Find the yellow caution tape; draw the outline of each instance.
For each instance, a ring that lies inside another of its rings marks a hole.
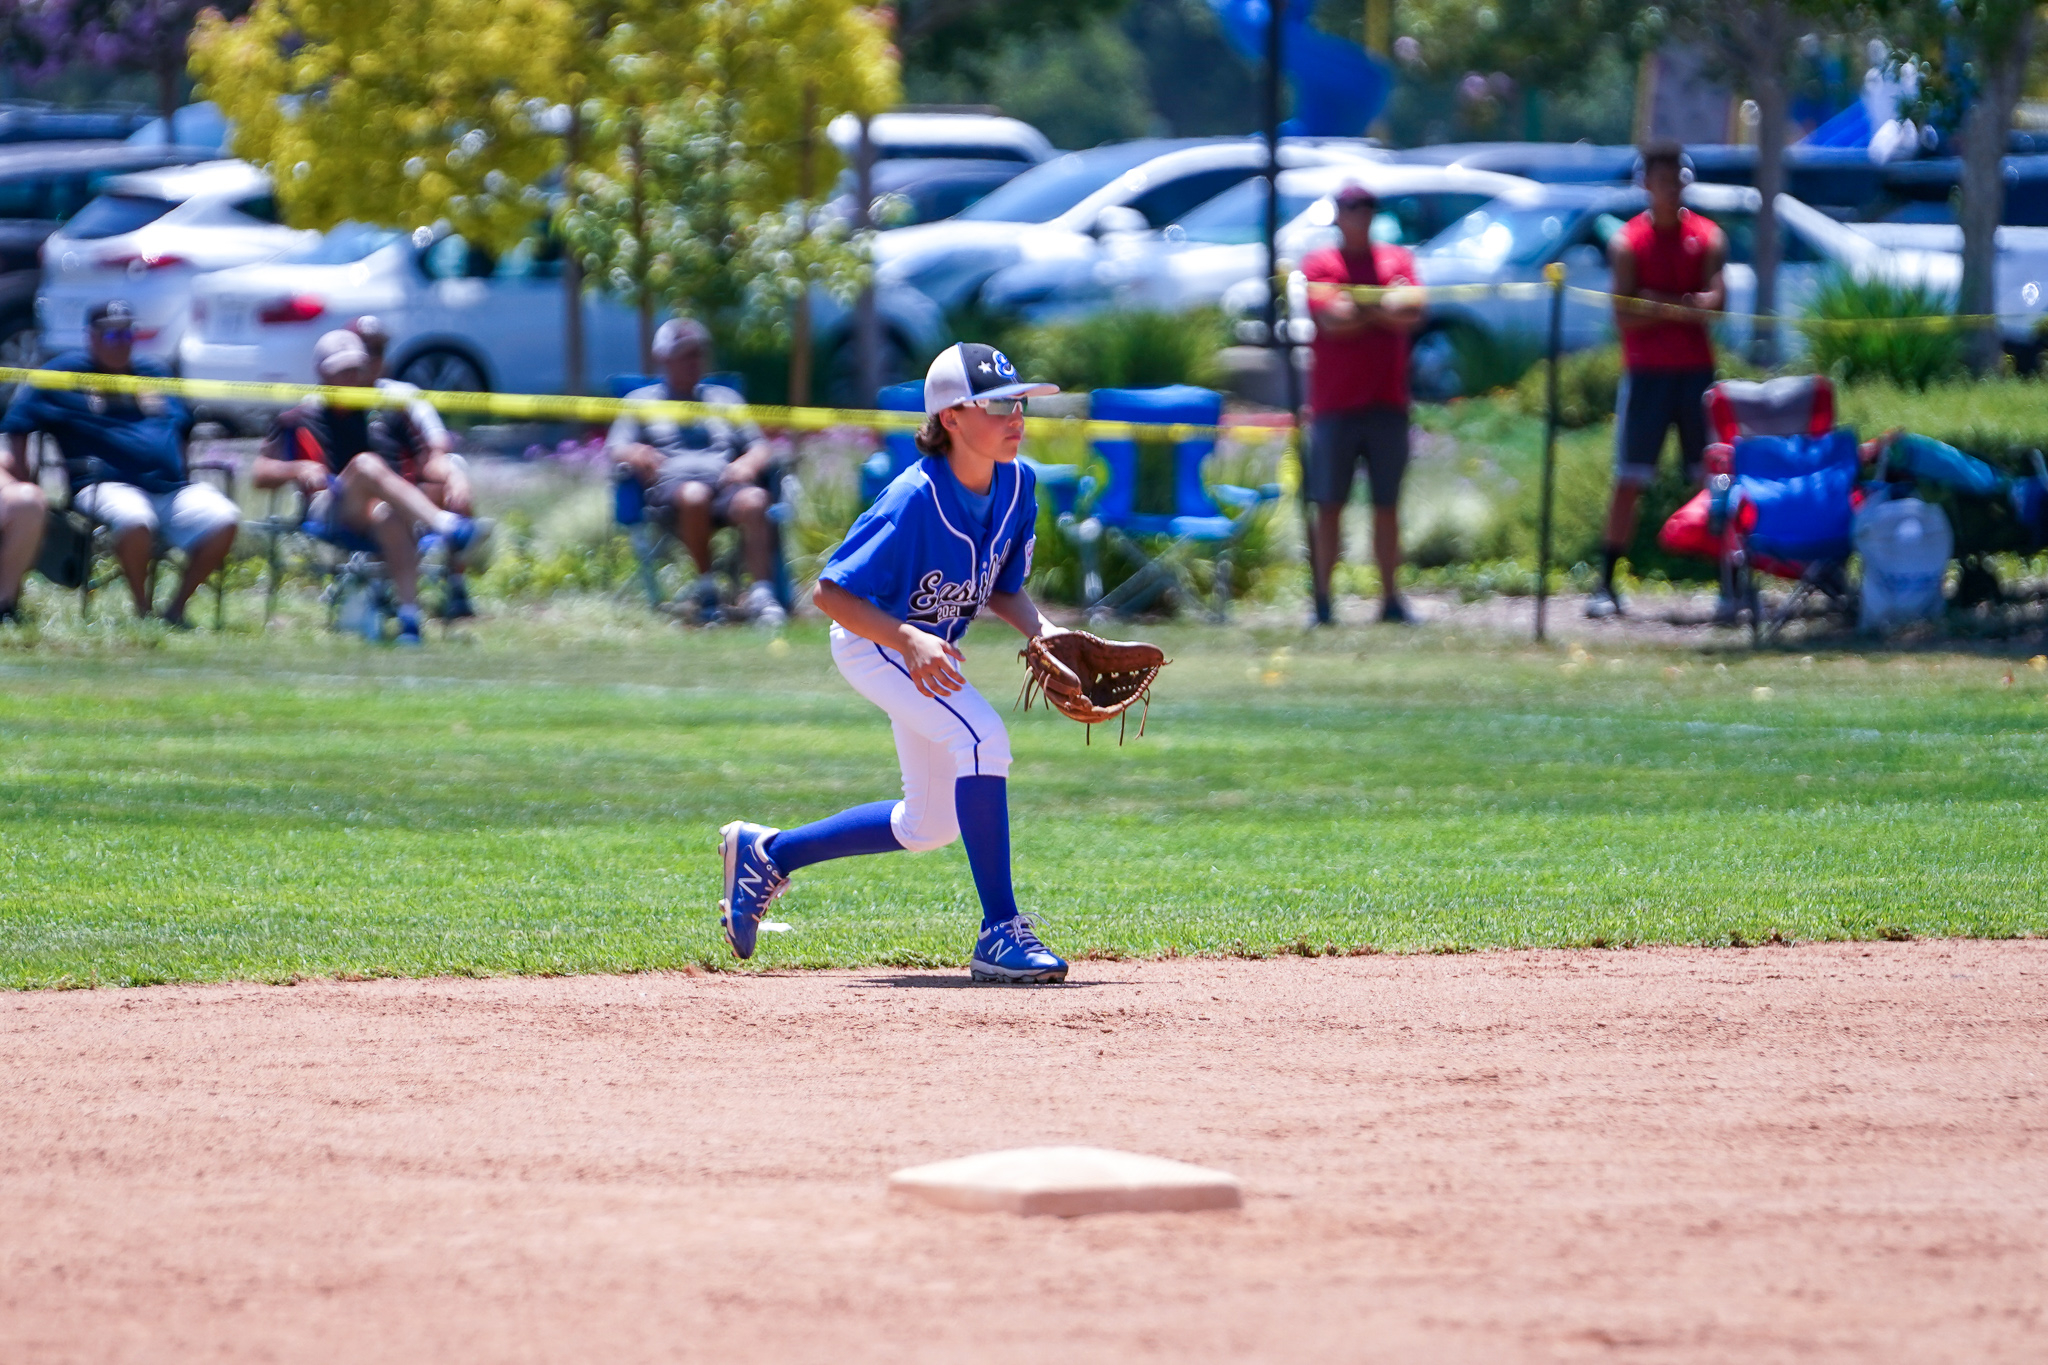
[[[1577,286],[1562,286],[1564,294],[1605,307],[1618,307],[1640,314],[1677,320],[1775,322],[1802,329],[1853,331],[1865,329],[1943,331],[2038,321],[2040,314],[1938,314],[1891,318],[1835,319],[1730,312],[1648,300]],[[1460,285],[1408,285],[1374,286],[1309,282],[1310,293],[1323,296],[1347,295],[1362,303],[1375,304],[1392,298],[1397,307],[1426,307],[1439,302],[1491,297],[1530,302],[1550,297],[1554,284],[1547,282],[1480,283]]]
[[[156,393],[207,402],[283,407],[315,395],[331,406],[362,409],[399,407],[417,397],[443,412],[502,418],[607,423],[624,413],[685,421],[717,416],[779,430],[820,431],[844,427],[907,432],[923,425],[922,413],[745,404],[733,405],[681,401],[462,391],[425,391],[399,396],[370,387],[247,382],[0,367],[0,384],[26,384],[39,389],[139,394]],[[1164,437],[1173,442],[1224,436],[1240,442],[1292,441],[1292,427],[1231,426],[1026,416],[1027,432],[1043,436],[1078,432],[1090,438],[1127,439]]]

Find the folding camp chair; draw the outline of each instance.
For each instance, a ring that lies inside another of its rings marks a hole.
[[[1838,445],[1822,441],[1834,432],[1834,392],[1829,380],[1821,376],[1795,376],[1764,382],[1722,381],[1710,387],[1702,402],[1713,443],[1705,451],[1707,487],[1677,511],[1660,531],[1659,544],[1668,552],[1714,560],[1720,571],[1723,614],[1716,619],[1733,625],[1747,614],[1755,644],[1774,634],[1816,593],[1826,596],[1834,608],[1845,611],[1854,605],[1846,574],[1853,489],[1857,472],[1854,434],[1843,430]],[[1792,591],[1767,618],[1756,576],[1760,573],[1791,580]],[[1827,505],[1821,491],[1842,484],[1839,507]],[[1779,438],[1751,446],[1750,438]]]
[[[296,486],[272,489],[265,516],[244,521],[243,531],[266,538],[265,626],[272,619],[283,580],[294,571],[319,583],[330,630],[348,630],[374,640],[385,638],[387,626],[396,622],[397,603],[379,547],[370,537],[339,525],[328,525],[310,517],[310,499]],[[420,587],[446,592],[448,579],[446,557],[434,553],[441,548],[441,537],[431,533],[421,538],[417,580]],[[467,470],[467,461],[459,454],[447,456],[455,468]]]
[[[621,466],[614,469],[614,522],[627,534],[635,555],[638,579],[651,610],[660,610],[672,599],[664,592],[659,577],[662,566],[676,558],[681,546],[671,531],[648,516],[644,490],[630,471]],[[786,613],[794,610],[794,592],[785,550],[785,528],[794,520],[801,487],[795,475],[776,464],[763,471],[759,484],[771,497],[767,518],[774,574],[771,589]],[[730,588],[720,595],[725,599],[736,598],[743,573],[744,552],[737,543],[714,559],[713,570]],[[658,381],[654,375],[612,375],[608,382],[612,396],[618,399]],[[729,388],[744,395],[744,376],[730,372],[707,375],[703,382]]]
[[[97,523],[76,508],[75,501],[80,486],[74,469],[63,459],[54,439],[40,432],[31,436],[30,478],[46,485],[45,470],[63,475],[62,512],[88,540],[83,573],[78,583],[81,618],[90,620],[94,593],[123,580],[123,574],[113,555],[112,537],[106,525]],[[186,461],[188,475],[213,482],[230,501],[236,501],[237,463],[231,458],[204,456]],[[171,552],[160,537],[152,549],[145,589],[153,602],[156,594],[158,569]],[[214,630],[224,629],[226,573],[225,564],[211,578],[215,599]]]
[[[1150,389],[1097,389],[1091,396],[1091,419],[1208,428],[1201,433],[1138,433],[1125,437],[1097,437],[1092,443],[1108,477],[1085,517],[1070,524],[1083,560],[1085,601],[1090,617],[1139,612],[1166,593],[1202,606],[1215,621],[1226,618],[1230,599],[1232,555],[1251,528],[1257,508],[1282,496],[1278,483],[1252,488],[1204,482],[1204,467],[1216,450],[1223,398],[1214,391],[1182,385]],[[1104,544],[1139,561],[1139,570],[1112,591],[1103,592],[1100,549]],[[1205,550],[1214,554],[1213,590],[1203,595],[1191,569],[1196,556]]]

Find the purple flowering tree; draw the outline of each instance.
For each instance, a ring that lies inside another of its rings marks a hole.
[[[144,71],[155,77],[158,109],[165,121],[167,141],[173,139],[172,118],[180,99],[179,79],[186,67],[188,39],[199,15],[206,9],[219,10],[232,19],[249,9],[249,0],[0,0],[0,59],[25,78],[34,79],[73,65],[97,66],[109,71]]]

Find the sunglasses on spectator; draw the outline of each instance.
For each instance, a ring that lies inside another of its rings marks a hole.
[[[973,400],[961,405],[978,408],[993,416],[1003,417],[1025,413],[1027,409],[1028,399],[1021,397]]]
[[[98,329],[96,334],[101,340],[118,343],[125,342],[132,342],[135,338],[135,330],[131,327]]]

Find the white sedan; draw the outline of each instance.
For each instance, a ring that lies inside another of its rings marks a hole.
[[[1267,147],[1256,138],[1187,140],[1139,140],[1067,154],[1026,171],[952,218],[879,233],[873,246],[878,286],[908,285],[949,311],[973,305],[983,284],[997,271],[1019,264],[1094,260],[1105,239],[1123,236],[1141,238],[1180,219],[1198,205],[1259,174],[1267,164]],[[1353,140],[1288,139],[1280,146],[1281,166],[1360,165],[1387,158],[1385,153]]]
[[[1086,314],[1111,307],[1137,307],[1173,312],[1219,303],[1240,289],[1263,289],[1268,179],[1260,174],[1198,206],[1159,232],[1106,238],[1094,255],[1014,266],[993,276],[983,288],[981,301],[990,311],[1040,321]],[[1518,177],[1464,168],[1363,161],[1286,171],[1280,175],[1278,248],[1282,262],[1298,262],[1308,251],[1336,243],[1334,195],[1348,184],[1363,185],[1380,199],[1372,231],[1378,240],[1404,246],[1420,245],[1476,207],[1533,184]]]
[[[120,176],[42,244],[43,279],[35,304],[41,348],[46,355],[84,344],[84,317],[91,305],[116,298],[128,300],[137,316],[136,354],[171,363],[185,334],[194,284],[206,272],[268,260],[317,240],[319,235],[279,226],[268,176],[243,161],[215,161]]]
[[[195,286],[190,327],[178,352],[180,373],[192,378],[289,383],[312,382],[312,348],[319,335],[368,313],[379,317],[390,336],[387,364],[392,376],[429,390],[555,393],[564,385],[564,292],[558,243],[536,233],[499,257],[443,229],[396,230],[346,223],[301,251],[271,262],[205,275]],[[582,302],[585,349],[584,393],[605,393],[612,377],[640,372],[638,323],[635,311],[593,290]],[[941,320],[928,301],[910,291],[878,291],[886,377],[901,377],[905,360],[937,349]],[[813,297],[821,376],[833,401],[850,401],[851,311],[819,293]]]

